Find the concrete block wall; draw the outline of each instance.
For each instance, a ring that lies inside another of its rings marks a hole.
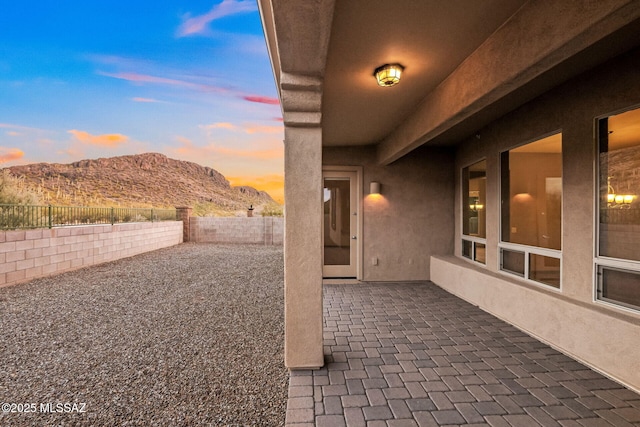
[[[183,239],[182,221],[171,221],[169,222],[120,224],[112,225],[96,225],[49,229],[6,231],[0,232],[0,286],[6,286],[41,277],[127,257],[181,243]]]
[[[190,217],[190,241],[204,243],[258,244],[269,245],[283,245],[284,219],[279,217],[240,217],[236,218],[222,217]]]

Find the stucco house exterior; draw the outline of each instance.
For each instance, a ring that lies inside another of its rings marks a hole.
[[[285,365],[293,370],[323,366],[322,280],[394,282],[431,281],[633,389],[640,390],[640,0],[490,0],[474,1],[398,0],[258,0],[281,103],[285,128]],[[380,86],[373,72],[383,65],[396,65],[401,74],[398,85]]]

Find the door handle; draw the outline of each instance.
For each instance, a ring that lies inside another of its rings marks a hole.
[[[354,240],[357,239],[357,236],[354,235],[350,238]]]

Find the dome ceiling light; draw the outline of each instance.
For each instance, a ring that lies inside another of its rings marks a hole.
[[[374,74],[379,86],[386,87],[391,87],[399,83],[401,75],[404,69],[403,65],[397,64],[385,64],[375,69]]]

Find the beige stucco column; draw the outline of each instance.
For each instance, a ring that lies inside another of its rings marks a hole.
[[[286,202],[284,255],[285,259],[285,365],[292,369],[318,368],[324,365],[323,355],[322,314],[322,213],[321,206],[322,188],[321,143],[322,133],[320,127],[285,127],[285,196]]]
[[[291,369],[301,369],[318,368],[324,365],[323,348],[322,253],[322,106],[322,90],[335,0],[258,0],[266,40],[280,98],[285,128],[285,233],[284,240],[285,262],[285,365]]]
[[[284,242],[285,264],[285,365],[291,369],[314,369],[324,366],[323,345],[322,257],[322,223],[323,219],[322,202],[323,183],[322,178],[322,150],[321,97],[322,79],[305,75],[282,73],[280,77],[281,98],[285,128],[285,233]]]

